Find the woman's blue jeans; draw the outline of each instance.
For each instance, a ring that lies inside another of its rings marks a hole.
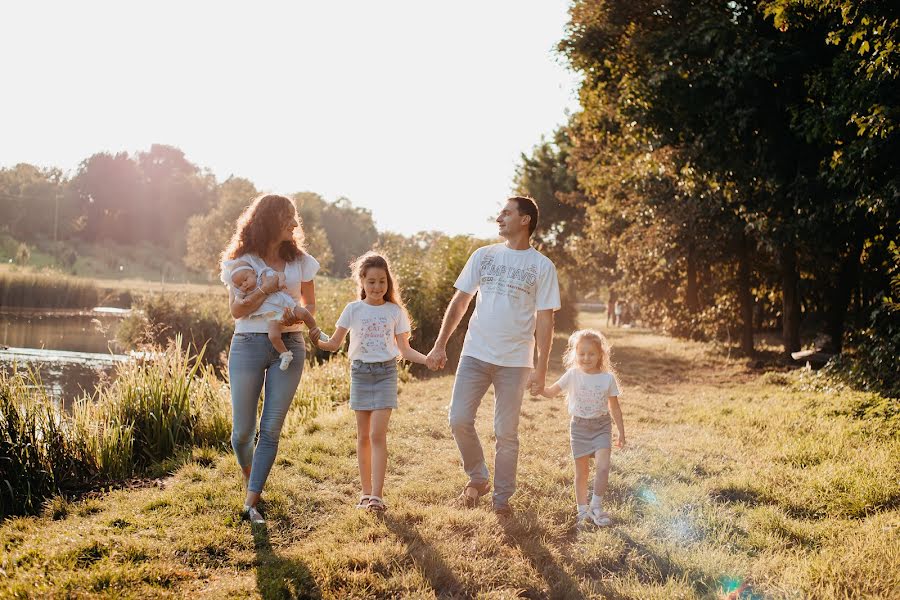
[[[280,359],[266,333],[237,333],[232,337],[228,365],[233,415],[232,446],[241,468],[251,467],[248,491],[260,494],[274,462],[278,447],[280,434],[288,411],[300,381],[305,360],[305,343],[301,332],[283,333],[282,338],[286,346],[295,356],[286,371],[279,370]],[[257,412],[260,393],[265,386],[262,414],[259,423],[259,438],[254,450],[254,441],[257,429]]]

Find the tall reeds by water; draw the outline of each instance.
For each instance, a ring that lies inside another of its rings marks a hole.
[[[0,308],[86,308],[98,306],[102,293],[92,280],[73,277],[55,273],[42,273],[7,271],[0,271]]]
[[[180,451],[195,446],[228,448],[231,429],[231,408],[227,383],[217,378],[214,370],[183,347],[180,337],[150,360],[122,364],[114,381],[76,402],[70,413],[63,411],[47,394],[35,374],[0,374],[0,516],[34,513],[51,497],[73,495],[105,484],[145,474]],[[287,430],[350,396],[347,358],[339,356],[323,365],[308,367],[288,415]]]

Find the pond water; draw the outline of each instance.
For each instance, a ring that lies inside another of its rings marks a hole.
[[[99,382],[113,376],[116,364],[128,358],[114,338],[122,318],[130,312],[123,309],[99,308],[91,310],[26,309],[0,310],[0,369],[8,373],[14,370],[33,373],[40,384],[47,389],[49,395],[66,406],[84,393],[92,393]]]

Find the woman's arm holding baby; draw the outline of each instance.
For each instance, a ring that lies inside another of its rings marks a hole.
[[[277,291],[277,278],[274,276],[268,276],[263,278],[262,284],[257,288],[239,299],[235,295],[233,290],[229,290],[229,297],[230,309],[232,316],[236,319],[242,318],[255,312],[263,303],[269,294]]]

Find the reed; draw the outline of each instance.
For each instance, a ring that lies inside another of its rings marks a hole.
[[[175,458],[182,449],[199,446],[226,450],[231,434],[231,410],[228,384],[218,379],[214,368],[199,360],[202,350],[194,355],[177,335],[171,344],[148,360],[121,364],[114,381],[75,402],[70,414],[60,409],[48,395],[35,372],[0,374],[0,516],[37,513],[46,501],[56,495],[68,497],[104,484],[160,470],[156,467]],[[349,397],[349,366],[343,354],[320,366],[308,366],[288,417],[287,427],[295,427]]]
[[[0,273],[0,307],[7,308],[88,308],[97,306],[102,292],[91,280],[72,277],[56,273],[40,273],[3,270]]]

